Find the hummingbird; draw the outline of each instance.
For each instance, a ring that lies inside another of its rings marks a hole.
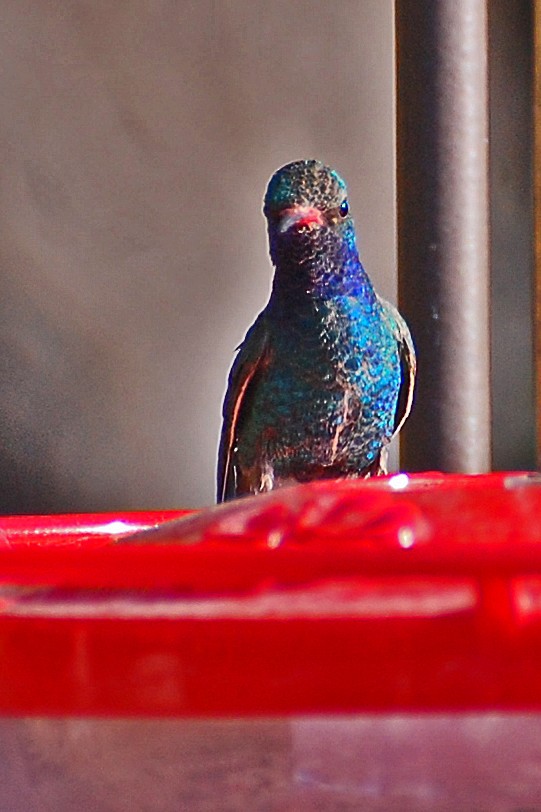
[[[317,160],[299,160],[281,167],[271,178],[265,194],[263,211],[267,220],[270,256],[275,270],[270,300],[248,331],[231,368],[223,408],[223,423],[218,455],[217,500],[221,502],[244,495],[265,492],[284,485],[320,479],[379,476],[386,473],[387,446],[406,420],[412,404],[416,365],[415,352],[409,329],[395,306],[378,296],[358,256],[354,223],[350,213],[346,184],[336,171]]]

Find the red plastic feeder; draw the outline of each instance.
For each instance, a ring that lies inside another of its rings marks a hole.
[[[541,478],[533,473],[474,476],[400,474],[380,480],[311,483],[188,515],[176,512],[89,516],[15,517],[0,519],[0,701],[4,732],[1,758],[9,767],[6,809],[398,809],[402,810],[507,809],[541,803],[541,784],[537,779],[541,740]],[[82,776],[72,774],[82,734],[87,762]],[[21,778],[38,753],[43,770],[29,782]],[[134,781],[140,789],[124,808],[121,799]],[[112,800],[104,796],[103,774],[117,765],[108,785]],[[268,782],[266,807],[254,770]],[[153,764],[154,778],[145,783],[142,764]],[[157,776],[170,790],[151,794]],[[54,748],[70,745],[62,758]],[[51,788],[51,762],[58,778]],[[90,786],[93,802],[83,797]]]

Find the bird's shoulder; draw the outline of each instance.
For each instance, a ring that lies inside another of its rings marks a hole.
[[[244,377],[249,371],[254,364],[256,365],[267,350],[271,339],[271,325],[267,309],[264,309],[258,316],[247,332],[242,342],[236,349],[237,353],[230,371],[228,385],[230,391],[233,384],[233,391],[239,381],[240,383]]]
[[[386,324],[400,346],[411,358],[411,363],[415,363],[415,351],[410,331],[406,322],[396,307],[386,300],[379,296],[377,296],[381,308],[382,316]]]

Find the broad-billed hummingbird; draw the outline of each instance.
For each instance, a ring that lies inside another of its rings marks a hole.
[[[284,166],[271,177],[264,200],[264,213],[268,222],[270,255],[276,270],[270,300],[247,333],[231,369],[224,405],[217,480],[219,502],[246,494],[263,492],[287,484],[324,478],[367,477],[386,473],[386,446],[404,423],[411,407],[415,373],[415,353],[408,327],[394,306],[377,296],[358,255],[354,224],[350,214],[345,182],[335,171],[316,160],[300,160]]]

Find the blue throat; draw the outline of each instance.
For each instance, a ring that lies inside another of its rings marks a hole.
[[[310,232],[303,234],[281,235],[269,228],[269,239],[271,259],[276,268],[270,305],[277,315],[283,311],[290,317],[294,317],[295,312],[303,312],[314,305],[344,298],[355,298],[358,308],[368,313],[378,306],[375,292],[358,256],[353,221],[348,221],[339,231],[328,228],[322,229],[314,234]]]

